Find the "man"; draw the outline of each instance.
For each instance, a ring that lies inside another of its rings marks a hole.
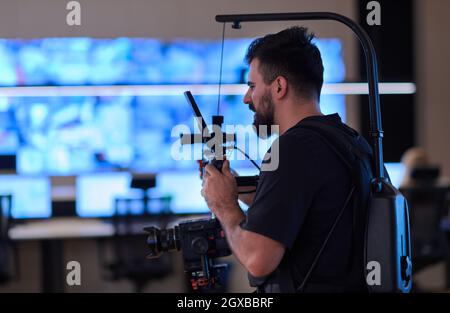
[[[220,221],[233,254],[248,271],[251,285],[264,292],[289,292],[294,290],[285,288],[286,272],[296,288],[301,284],[330,230],[352,187],[351,176],[348,170],[332,149],[316,134],[298,126],[304,121],[313,120],[330,125],[343,131],[349,130],[337,114],[325,116],[321,113],[319,103],[323,79],[323,66],[319,50],[311,41],[314,37],[306,28],[294,27],[255,40],[248,49],[246,60],[250,66],[248,78],[248,90],[244,97],[244,101],[254,113],[254,127],[279,125],[279,167],[272,171],[262,171],[255,195],[241,199],[250,205],[246,216],[238,204],[238,189],[226,159],[221,172],[209,164],[206,168],[202,193],[210,209]],[[354,236],[363,236],[352,231],[353,214],[350,208],[345,210],[310,277],[303,292],[328,292],[363,291],[364,285],[361,263],[355,264],[354,259],[362,259],[362,249],[357,251],[353,248]],[[348,277],[357,277],[350,282]]]

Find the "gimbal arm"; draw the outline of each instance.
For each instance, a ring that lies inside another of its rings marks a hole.
[[[364,50],[369,88],[369,102],[370,134],[374,154],[373,163],[373,171],[375,177],[374,184],[374,191],[377,192],[381,191],[382,186],[381,182],[384,177],[382,141],[383,133],[381,123],[381,115],[378,84],[378,71],[376,53],[372,43],[369,37],[362,27],[347,17],[339,14],[328,12],[306,12],[302,13],[285,13],[261,14],[216,15],[216,22],[224,23],[231,22],[233,28],[240,28],[240,22],[247,22],[276,21],[301,20],[334,20],[342,23],[349,27],[357,36]]]

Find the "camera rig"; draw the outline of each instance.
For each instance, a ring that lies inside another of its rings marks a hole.
[[[236,29],[241,28],[241,23],[248,22],[307,20],[332,20],[342,23],[353,31],[361,43],[365,57],[369,90],[369,112],[370,134],[373,151],[373,159],[372,170],[374,174],[371,184],[372,197],[369,204],[368,226],[366,231],[365,254],[365,260],[378,260],[383,268],[383,286],[372,286],[368,289],[373,292],[410,292],[412,284],[412,270],[408,204],[404,197],[390,182],[385,176],[383,162],[381,115],[378,85],[378,68],[375,50],[369,37],[362,27],[347,17],[332,12],[305,12],[301,13],[254,14],[220,15],[216,16],[216,21],[223,24],[223,40],[225,33],[225,23],[232,23],[232,27]],[[215,269],[206,261],[210,260],[219,245],[211,245],[224,237],[207,237],[213,234],[224,234],[220,225],[214,218],[209,220],[182,224],[172,230],[166,230],[158,232],[153,229],[146,229],[151,232],[148,241],[152,251],[159,248],[163,251],[178,249],[183,251],[185,262],[185,270],[191,274],[195,281],[200,282],[199,277],[194,277],[188,264],[190,252],[194,250],[196,262],[203,261],[200,275],[208,281],[206,285],[209,289],[216,281],[208,270]],[[223,143],[227,138],[221,134],[214,133],[215,142],[213,153],[215,157],[210,161],[217,169],[221,170],[223,162]],[[185,96],[191,104],[200,126],[202,133],[200,137],[202,143],[207,143],[203,131],[207,128],[192,96],[186,91]],[[217,126],[214,130],[219,130],[224,118],[220,115],[213,117],[213,124]],[[190,144],[195,143],[196,139],[188,135]],[[385,234],[381,241],[378,235]],[[178,243],[175,247],[173,242]],[[225,251],[230,252],[227,247]]]
[[[158,230],[156,227],[148,227],[144,229],[148,234],[147,243],[150,248],[150,254],[146,257],[151,258],[158,258],[163,252],[172,251],[182,251],[185,275],[186,274],[193,292],[207,292],[224,291],[225,282],[228,268],[226,264],[216,264],[215,258],[229,256],[231,252],[226,241],[224,233],[218,220],[214,218],[210,219],[187,220],[172,228]]]
[[[208,150],[206,157],[199,161],[200,170],[203,175],[206,164],[211,164],[220,171],[222,170],[223,161],[226,154],[226,144],[232,142],[235,149],[234,143],[236,142],[236,134],[228,134],[222,132],[222,125],[225,118],[221,115],[216,115],[212,116],[212,122],[213,132],[210,132],[194,98],[190,91],[186,91],[184,94],[192,109],[199,128],[201,133],[200,135],[190,134],[180,134],[181,144],[192,144],[199,143],[206,144]],[[259,175],[253,176],[239,176],[235,177],[238,186],[256,186],[258,181]]]
[[[163,252],[181,250],[183,255],[184,269],[193,292],[208,292],[223,291],[227,272],[227,264],[217,264],[215,259],[227,256],[231,254],[222,228],[219,221],[213,217],[205,219],[189,220],[183,222],[173,228],[161,229],[154,227],[148,227],[144,229],[148,234],[147,241],[150,251],[148,258],[158,258]],[[191,106],[199,127],[201,134],[181,134],[180,139],[182,145],[199,143],[206,144],[208,153],[206,157],[199,161],[201,177],[203,177],[205,166],[210,163],[221,172],[227,143],[233,143],[233,148],[236,140],[236,134],[222,133],[223,116],[219,115],[212,116],[213,132],[209,130],[195,100],[190,91],[186,91],[184,95]],[[238,186],[256,186],[259,176],[239,176],[235,178]]]

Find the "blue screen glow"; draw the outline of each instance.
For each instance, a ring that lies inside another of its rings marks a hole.
[[[218,84],[219,78],[221,41],[216,40],[180,39],[168,41],[149,38],[127,38],[105,39],[83,38],[43,38],[30,40],[14,39],[0,39],[0,154],[17,155],[17,172],[24,175],[83,175],[77,183],[77,211],[80,216],[111,216],[115,197],[133,194],[129,187],[130,175],[122,172],[96,174],[115,170],[156,173],[160,176],[156,193],[173,195],[172,210],[177,213],[208,212],[199,192],[200,185],[194,161],[177,161],[172,158],[171,149],[180,134],[172,135],[174,125],[187,125],[190,130],[195,130],[191,109],[182,94],[150,96],[118,93],[112,95],[92,94],[40,96],[2,96],[1,87],[38,86],[184,85],[188,90],[191,84]],[[248,67],[243,60],[251,38],[225,40],[222,84],[245,84]],[[321,52],[325,70],[324,76],[325,82],[335,83],[344,81],[345,73],[341,43],[336,39],[316,39],[316,43]],[[225,116],[225,124],[250,125],[254,115],[242,101],[243,95],[222,94],[219,112]],[[326,114],[338,112],[345,121],[345,97],[341,95],[321,95],[321,109]],[[217,95],[197,95],[193,93],[208,124],[217,112]],[[246,160],[232,161],[232,167],[253,171],[251,163]],[[45,216],[51,210],[43,202],[35,214]],[[29,214],[20,208],[14,213],[19,217]],[[253,144],[257,140],[255,134],[247,140]],[[191,188],[188,193],[184,186]],[[44,194],[45,188],[38,189]],[[0,188],[4,188],[2,179]]]
[[[8,194],[12,195],[12,199],[11,216],[16,219],[29,218],[47,218],[51,216],[51,196],[50,181],[48,178],[27,176],[11,175],[0,175],[0,194]]]

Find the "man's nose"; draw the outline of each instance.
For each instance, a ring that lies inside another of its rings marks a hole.
[[[250,96],[250,89],[248,89],[245,95],[244,94],[243,102],[248,105],[250,105],[252,102],[252,100]]]

